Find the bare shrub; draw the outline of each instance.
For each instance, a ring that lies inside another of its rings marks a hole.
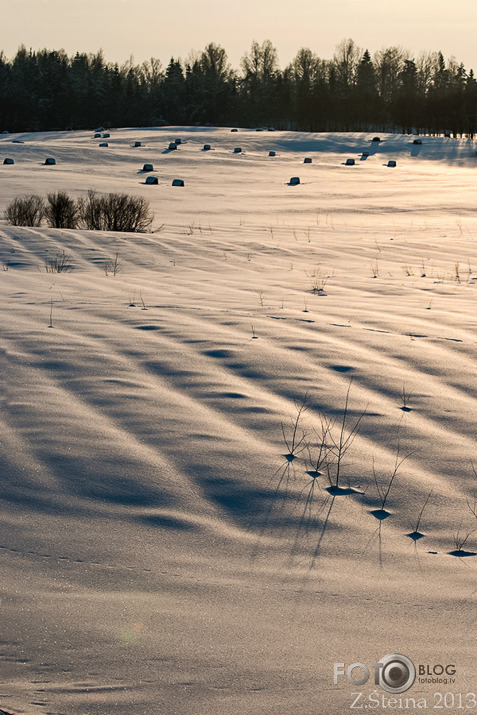
[[[144,232],[150,227],[153,217],[149,209],[149,202],[142,197],[136,197],[125,194],[108,194],[102,197],[102,205],[104,217],[107,225],[107,230],[129,232]]]
[[[101,203],[101,197],[93,190],[89,190],[86,197],[79,198],[77,203],[79,218],[82,227],[91,230],[105,230],[103,225]]]
[[[114,193],[99,195],[90,189],[86,198],[81,198],[78,202],[80,221],[85,228],[92,230],[98,230],[128,232],[144,232],[152,225],[153,215],[150,211],[149,202],[142,197],[137,197],[126,194]]]
[[[301,452],[306,448],[306,442],[307,432],[302,429],[300,425],[300,422],[304,414],[308,409],[310,400],[307,393],[300,402],[295,402],[296,413],[296,417],[291,420],[291,432],[287,435],[285,427],[281,422],[281,429],[284,442],[288,451],[285,456],[288,461],[292,461]]]
[[[10,224],[16,226],[27,226],[36,227],[40,226],[45,214],[45,205],[42,197],[34,194],[17,197],[8,205],[4,213],[5,220]]]
[[[45,269],[47,273],[58,273],[69,272],[73,270],[73,265],[70,263],[71,257],[63,251],[59,253],[52,258],[47,258],[45,261]]]
[[[373,459],[373,476],[380,503],[380,508],[378,512],[384,512],[386,503],[393,484],[397,476],[399,470],[402,464],[410,455],[410,452],[402,457],[401,452],[400,441],[398,437],[396,448],[394,464],[390,474],[388,478],[379,476],[376,472]]]
[[[311,292],[316,295],[326,296],[325,287],[328,281],[331,276],[325,274],[319,266],[317,266],[314,271],[311,275],[312,281]]]
[[[48,203],[45,208],[45,216],[49,226],[55,228],[65,228],[72,229],[77,227],[78,221],[78,208],[75,200],[70,197],[67,193],[63,191],[52,193],[48,193],[47,198]]]
[[[410,523],[410,525],[413,530],[408,536],[415,541],[416,541],[425,536],[420,531],[421,522],[426,508],[432,494],[433,490],[431,489],[427,495],[422,507],[419,512],[414,522]]]
[[[367,406],[359,413],[355,417],[353,422],[350,414],[349,401],[351,386],[350,382],[346,393],[342,417],[335,421],[323,417],[321,424],[321,441],[325,454],[320,462],[320,466],[324,467],[331,488],[336,490],[340,488],[340,480],[343,475],[343,469],[345,462],[345,456],[352,445],[358,433],[362,419],[366,416]]]
[[[111,273],[114,277],[122,270],[123,264],[119,256],[119,252],[116,252],[113,258],[106,258],[100,266],[100,268],[104,273],[107,277]]]
[[[458,553],[462,552],[464,547],[468,541],[470,537],[475,531],[475,529],[462,531],[462,523],[458,529],[453,536],[453,542],[456,552]]]

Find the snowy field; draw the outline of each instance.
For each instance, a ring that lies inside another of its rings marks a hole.
[[[418,666],[455,665],[455,683],[416,683],[404,696],[425,700],[428,712],[439,702],[435,694],[477,692],[475,643],[477,520],[472,513],[477,495],[475,436],[477,432],[477,160],[472,141],[423,136],[419,146],[409,136],[337,135],[179,127],[112,131],[110,139],[93,139],[93,132],[0,135],[0,216],[15,195],[65,190],[77,198],[90,189],[146,196],[156,214],[151,235],[13,227],[0,220],[1,391],[0,708],[10,713],[62,715],[340,715],[351,711],[355,692],[391,697],[372,680],[358,687],[343,677],[333,684],[333,663],[374,663],[387,654],[403,653]],[[338,489],[330,489],[325,461],[336,478],[336,455],[343,423],[345,440],[358,421],[358,429],[341,462]],[[64,251],[73,270],[53,275],[44,266]],[[158,185],[145,185],[145,162],[153,163]],[[115,276],[103,268],[116,254],[122,268]],[[175,152],[166,148],[176,137],[183,141]],[[319,444],[329,456],[319,465]],[[57,166],[42,165],[51,155]]]

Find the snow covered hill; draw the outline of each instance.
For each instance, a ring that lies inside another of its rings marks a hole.
[[[15,713],[219,715],[290,713],[339,715],[350,707],[356,686],[333,682],[333,662],[373,663],[388,653],[405,653],[416,664],[448,661],[457,665],[456,684],[440,684],[441,691],[466,692],[475,688],[475,576],[477,479],[475,475],[477,291],[476,160],[472,141],[426,137],[416,146],[410,136],[320,135],[226,129],[177,127],[112,131],[105,149],[87,132],[4,135],[0,138],[1,211],[19,193],[122,191],[147,197],[155,213],[154,234],[129,234],[10,226],[0,220],[0,304],[2,532],[0,539],[2,629],[0,707]],[[331,489],[324,462],[316,473],[320,444],[327,453],[333,482],[342,425],[347,436],[362,415],[357,433],[342,461],[338,489]],[[409,695],[433,703],[437,686],[417,680]],[[48,273],[48,261],[66,253],[71,271]],[[159,185],[145,185],[145,162],[153,163]],[[116,255],[121,268],[115,276],[106,266]],[[174,152],[166,148],[176,137],[183,141]],[[56,157],[57,166],[42,166],[46,156]],[[15,158],[14,166],[2,165],[2,156]],[[366,695],[376,686],[371,681],[360,688]]]

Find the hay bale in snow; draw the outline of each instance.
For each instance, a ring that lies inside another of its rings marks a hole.
[[[312,163],[312,159],[309,157],[305,157],[304,159],[304,163],[306,164],[310,164]]]
[[[98,146],[102,148],[108,147],[110,145],[106,142],[103,142],[98,145]]]
[[[238,154],[236,153],[241,153],[242,151],[241,147],[235,147],[233,151],[233,153]]]
[[[105,131],[105,128],[104,127],[100,127],[95,129],[95,132],[99,132],[100,133]]]
[[[101,138],[101,133],[98,132],[94,134],[93,138],[97,139]]]
[[[422,145],[422,140],[420,139],[414,139],[413,144],[416,145]]]
[[[156,185],[159,183],[158,178],[159,177],[153,176],[147,176],[146,179],[145,183],[149,185]]]
[[[102,136],[102,138],[110,138],[110,133],[103,133]]]
[[[355,165],[355,160],[352,158],[348,158],[347,160],[346,158],[345,165],[347,166],[351,166]]]
[[[300,178],[298,177],[291,177],[288,184],[292,186],[300,184]]]
[[[14,139],[13,138],[12,143],[19,144],[24,144],[24,141],[19,139]]]
[[[182,140],[180,138],[176,138],[174,141],[176,145],[180,145],[182,144]]]
[[[46,157],[44,164],[47,165],[56,165],[56,161],[54,158],[50,157],[48,157],[47,159]]]
[[[231,132],[238,132],[238,129],[237,128],[233,128],[232,127]]]
[[[149,163],[145,163],[143,166],[143,167],[142,171],[146,172],[153,171],[154,169],[153,164]]]
[[[132,146],[135,148],[141,147],[142,145],[142,143],[140,141],[136,141]]]
[[[183,187],[185,185],[183,180],[181,179],[174,179],[172,182],[172,186],[179,186]]]
[[[175,142],[170,142],[168,148],[170,151],[178,149],[177,148],[177,146]]]
[[[204,144],[203,149],[204,151],[208,151],[211,150],[211,145],[207,144]]]
[[[374,138],[373,136],[372,142],[377,142],[378,144],[381,140],[380,137],[376,136]]]
[[[13,165],[15,163],[13,159],[11,158],[5,158],[3,162],[4,165]]]
[[[268,155],[271,157],[275,157],[276,156],[276,152],[272,150],[270,150]]]
[[[393,168],[396,167],[396,161],[394,160],[389,160],[387,164],[387,167]]]

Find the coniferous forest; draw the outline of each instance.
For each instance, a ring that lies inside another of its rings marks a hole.
[[[454,136],[473,135],[477,129],[477,82],[472,71],[454,58],[445,59],[441,52],[426,52],[414,57],[399,47],[388,47],[373,53],[359,49],[351,38],[338,43],[332,59],[322,59],[309,48],[301,48],[287,68],[280,69],[277,51],[269,40],[254,42],[242,58],[238,70],[232,67],[223,48],[213,43],[184,61],[172,58],[166,66],[156,58],[136,65],[132,59],[121,65],[105,61],[102,51],[92,54],[78,53],[71,57],[63,50],[30,51],[22,45],[11,60],[0,52],[0,130],[18,131],[90,129],[98,125],[106,127],[174,125],[272,126],[276,128],[307,131],[382,131],[431,133],[451,132]]]

